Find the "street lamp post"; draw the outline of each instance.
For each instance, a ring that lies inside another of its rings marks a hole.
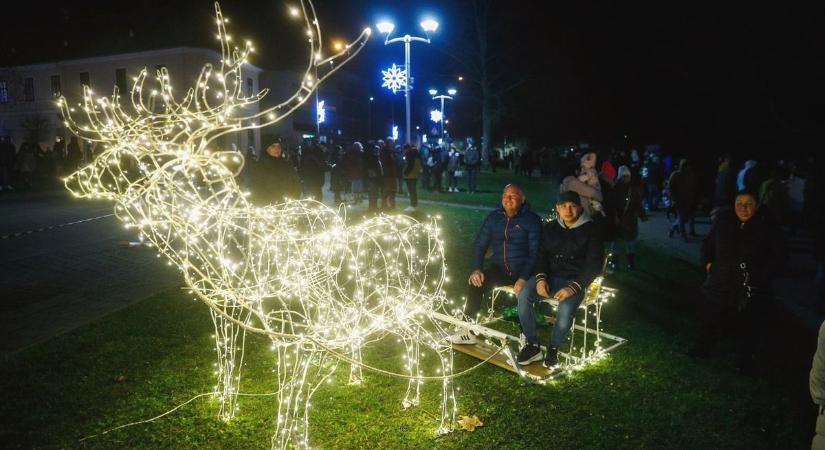
[[[316,118],[316,139],[320,144],[320,122],[319,99],[319,95],[320,85],[317,85],[315,89],[315,102],[316,108],[315,112]],[[315,65],[315,82],[317,83],[318,76],[317,75],[317,65]]]
[[[410,81],[411,77],[410,54],[411,42],[418,42],[431,43],[429,36],[425,37],[418,37],[407,34],[403,36],[390,39],[390,36],[395,27],[391,22],[384,21],[377,24],[376,27],[381,33],[386,34],[385,45],[397,42],[403,42],[405,49],[405,84],[404,88],[405,96],[405,111],[406,115],[405,138],[405,143],[410,145],[411,141],[410,93]],[[426,19],[420,23],[421,28],[427,33],[436,31],[439,25],[434,19]]]
[[[440,122],[441,128],[441,139],[443,143],[444,137],[444,131],[445,119],[444,110],[445,100],[453,100],[453,96],[457,93],[456,89],[448,89],[447,93],[450,95],[443,95],[445,94],[437,95],[438,91],[434,89],[430,89],[429,93],[432,97],[433,100],[440,100],[440,108],[441,118]]]
[[[368,118],[368,129],[367,136],[368,140],[372,138],[372,108],[374,99],[373,95],[369,97]]]

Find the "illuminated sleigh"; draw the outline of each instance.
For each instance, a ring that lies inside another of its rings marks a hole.
[[[499,286],[492,289],[490,307],[485,317],[477,324],[466,322],[447,316],[438,318],[457,326],[468,329],[485,338],[473,345],[454,344],[453,349],[479,359],[486,361],[517,374],[530,382],[542,383],[557,378],[601,359],[625,343],[626,339],[603,331],[601,318],[602,308],[616,294],[616,290],[603,285],[604,273],[610,254],[605,257],[601,272],[587,288],[584,298],[578,309],[568,338],[569,344],[559,349],[559,365],[551,369],[545,368],[539,361],[523,367],[516,362],[516,356],[521,347],[525,344],[523,336],[516,336],[492,327],[505,321],[500,312],[495,309],[497,300],[504,295],[515,301],[515,294],[511,285]],[[551,298],[540,301],[556,310],[559,302]],[[554,323],[556,318],[544,314],[543,319],[548,323]],[[541,345],[542,352],[546,352],[546,347]]]

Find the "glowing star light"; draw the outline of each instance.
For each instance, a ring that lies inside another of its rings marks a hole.
[[[383,78],[383,82],[382,87],[386,87],[394,93],[405,88],[406,84],[406,71],[395,64],[394,63],[388,70],[382,70]]]
[[[231,44],[220,8],[214,5],[222,56],[218,65],[206,64],[192,87],[184,91],[173,90],[167,68],[160,68],[153,82],[144,68],[135,81],[128,100],[120,101],[117,86],[111,99],[95,97],[88,87],[83,87],[83,119],[78,122],[64,96],[57,101],[69,129],[83,139],[100,144],[104,151],[64,181],[74,196],[114,201],[116,217],[151,243],[181,273],[190,292],[209,308],[214,326],[216,363],[214,396],[218,403],[218,416],[227,421],[236,414],[247,332],[270,340],[278,389],[273,448],[308,448],[310,399],[320,384],[330,380],[341,362],[350,364],[349,382],[362,383],[362,368],[408,380],[403,406],[418,405],[421,384],[428,379],[440,382],[439,433],[452,430],[456,410],[451,346],[443,340],[448,333],[435,318],[445,303],[446,268],[440,227],[434,219],[422,223],[408,216],[378,216],[352,226],[342,212],[312,200],[289,200],[268,206],[252,205],[235,180],[246,162],[241,154],[219,148],[224,136],[274,124],[305,103],[313,89],[361,50],[369,35],[369,28],[348,46],[355,51],[323,59],[320,55],[320,27],[309,2],[300,4],[311,57],[302,83],[286,101],[259,112],[256,105],[267,92],[245,93],[243,67],[252,48]],[[366,364],[361,357],[362,348],[387,338],[401,343],[404,374]],[[438,374],[428,375],[419,361],[424,350],[433,355]]]
[[[430,113],[430,120],[436,123],[440,123],[442,121],[443,117],[442,112],[439,110],[432,110]]]

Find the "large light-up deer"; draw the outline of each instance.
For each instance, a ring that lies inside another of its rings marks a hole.
[[[277,354],[279,409],[273,447],[308,446],[308,402],[318,386],[332,375],[341,360],[351,364],[350,382],[361,381],[361,348],[369,343],[395,335],[405,344],[408,386],[404,406],[418,404],[420,384],[429,377],[443,382],[439,432],[451,430],[456,403],[451,384],[452,352],[443,340],[444,332],[431,315],[443,305],[445,277],[444,251],[435,220],[423,224],[404,216],[374,218],[350,227],[339,212],[313,200],[291,201],[264,207],[252,206],[234,179],[244,163],[241,154],[214,149],[214,140],[227,133],[269,125],[300,106],[314,87],[357,53],[370,33],[366,30],[345,50],[324,60],[320,59],[320,32],[310,2],[302,4],[312,60],[299,90],[283,103],[268,110],[242,115],[267,92],[244,97],[241,70],[252,47],[248,42],[242,51],[231,46],[221,11],[216,3],[216,18],[223,56],[218,71],[207,63],[194,85],[178,102],[165,68],[157,73],[158,89],[146,92],[147,71],[140,73],[131,92],[132,111],[124,111],[116,88],[111,99],[96,99],[86,87],[82,107],[87,122],[81,124],[72,120],[73,109],[63,97],[59,101],[68,126],[85,139],[104,143],[107,149],[90,164],[66,179],[67,187],[78,196],[104,198],[114,201],[116,214],[128,227],[135,227],[181,272],[194,295],[210,307],[215,327],[218,358],[218,382],[215,391],[220,400],[220,416],[227,420],[235,414],[245,333],[252,332],[269,337]],[[430,348],[439,358],[439,375],[427,377],[419,365],[419,347]],[[317,65],[329,70],[317,80],[310,76]]]

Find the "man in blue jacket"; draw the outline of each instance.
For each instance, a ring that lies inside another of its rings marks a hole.
[[[600,273],[604,256],[604,249],[597,227],[583,211],[580,195],[572,190],[561,193],[555,206],[559,219],[544,224],[535,274],[525,284],[518,295],[519,318],[527,343],[516,358],[519,365],[526,365],[542,359],[536,331],[533,303],[552,297],[559,302],[557,315],[544,360],[544,366],[550,368],[558,364],[558,349],[573,324],[576,311],[583,299],[587,287]]]
[[[490,292],[493,287],[503,285],[512,285],[516,293],[520,292],[526,281],[534,274],[541,230],[541,219],[529,209],[523,190],[518,185],[508,184],[502,194],[501,206],[487,216],[475,238],[471,271],[468,281],[469,287],[464,312],[467,319],[475,321],[480,310],[483,295]],[[463,330],[449,339],[455,344],[473,344],[478,341],[469,331]],[[492,255],[489,266],[485,269],[483,263],[484,256],[488,249],[492,249]]]

